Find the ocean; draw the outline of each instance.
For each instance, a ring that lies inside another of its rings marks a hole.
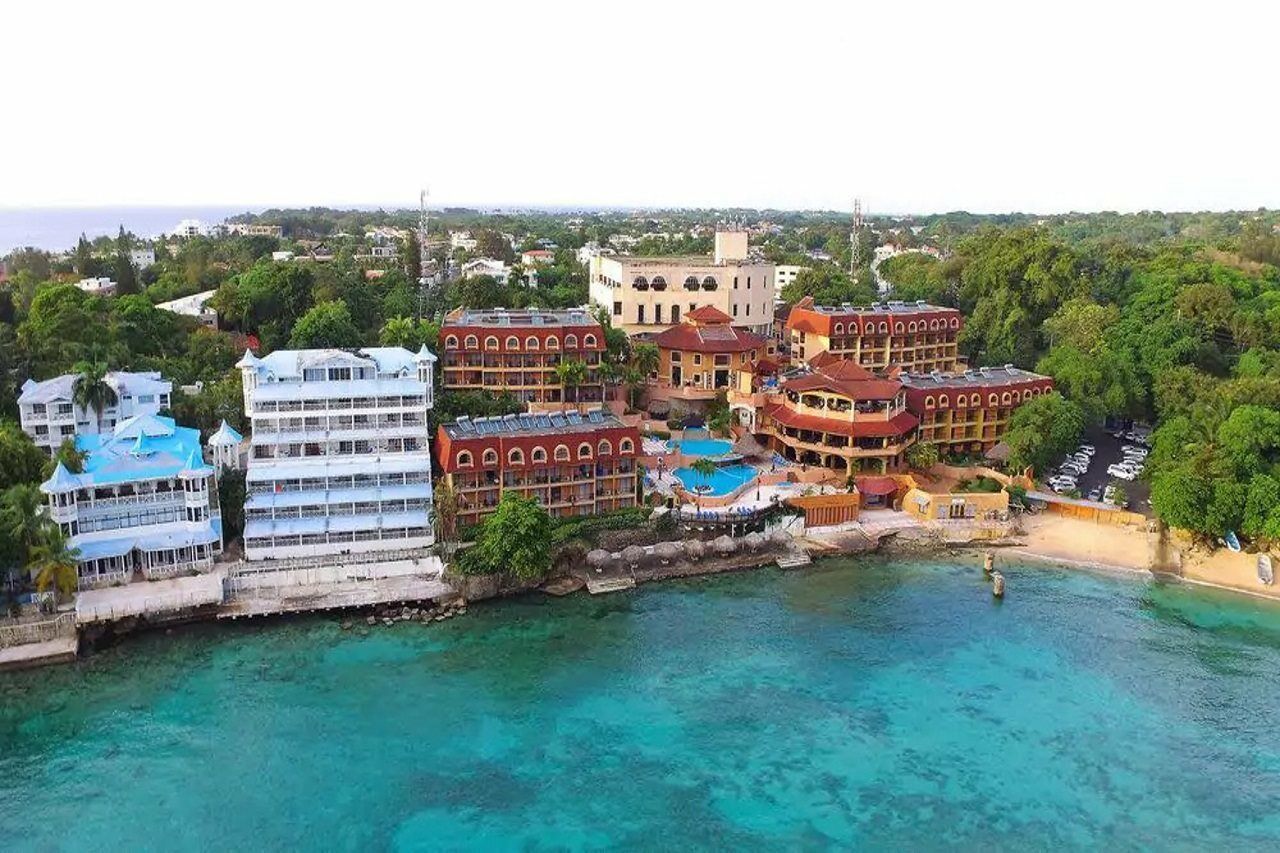
[[[1006,564],[1007,597],[994,601],[976,562],[829,559],[797,573],[768,570],[661,584],[607,597],[529,598],[474,605],[467,616],[444,623],[342,631],[336,617],[205,625],[139,636],[70,667],[0,675],[0,835],[10,850],[451,849],[817,850],[858,845],[880,849],[1276,849],[1280,842],[1280,605],[1124,577]]]
[[[91,239],[104,235],[116,236],[121,225],[128,231],[142,237],[152,237],[169,232],[183,219],[196,219],[208,224],[216,224],[238,213],[259,212],[264,208],[195,206],[191,207],[112,207],[0,209],[0,257],[16,248],[31,247],[52,251],[73,249],[82,232]]]

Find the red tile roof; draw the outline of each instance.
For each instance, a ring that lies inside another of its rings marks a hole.
[[[854,477],[857,488],[860,493],[872,496],[883,496],[892,494],[897,491],[898,485],[897,481],[891,477],[867,476],[869,477]]]
[[[726,324],[731,322],[731,317],[727,314],[711,305],[705,305],[688,312],[685,316],[687,320],[692,320],[702,324]]]
[[[918,425],[918,419],[908,412],[901,412],[887,420],[853,421],[840,418],[828,418],[798,413],[781,404],[765,407],[765,413],[769,418],[783,425],[799,429],[858,437],[884,437],[904,435]]]
[[[903,387],[897,380],[880,379],[865,369],[848,360],[837,360],[818,367],[812,373],[783,383],[784,390],[802,391],[811,390],[827,390],[848,396],[854,399],[881,400],[893,399]]]
[[[728,353],[743,352],[754,349],[766,350],[768,342],[764,337],[727,325],[696,326],[686,323],[682,323],[654,336],[652,342],[662,349],[715,353]]]

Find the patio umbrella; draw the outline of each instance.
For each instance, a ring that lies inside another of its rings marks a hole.
[[[623,562],[633,568],[639,564],[646,556],[646,552],[643,547],[636,545],[630,545],[623,549],[621,556]]]
[[[743,537],[742,542],[750,550],[758,550],[765,545],[765,537],[761,534],[757,532],[752,532]]]
[[[588,566],[592,568],[599,568],[607,566],[612,558],[611,552],[603,549],[594,549],[586,554],[586,561]]]
[[[690,558],[696,560],[703,558],[706,554],[707,550],[705,543],[697,539],[692,539],[684,541],[684,550],[686,555]]]
[[[664,541],[654,546],[653,552],[665,565],[673,560],[681,557],[684,553],[684,548],[682,543],[678,542]]]
[[[711,547],[718,553],[724,555],[729,555],[734,553],[737,549],[737,544],[729,535],[722,535],[716,539],[711,543]]]

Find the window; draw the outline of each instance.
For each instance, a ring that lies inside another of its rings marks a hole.
[[[633,281],[633,287],[637,290],[649,290],[649,284],[646,278],[642,276],[636,276]]]
[[[746,315],[750,317],[751,311],[751,305],[749,302],[746,306]]]
[[[469,335],[465,337],[464,346],[467,349],[478,349],[478,338],[474,335]]]
[[[619,301],[615,301],[613,304],[613,316],[622,316],[622,303]]]
[[[673,363],[680,363],[682,359],[682,351],[672,351],[670,354],[670,361]]]
[[[559,338],[552,336],[548,336],[545,342],[545,347],[549,350],[558,350],[560,343]]]
[[[446,337],[445,346],[446,349],[456,349],[458,345],[458,338],[454,335],[450,335]]]
[[[925,399],[925,409],[931,409],[935,408],[936,402],[934,396],[927,396]]]
[[[882,321],[879,325],[879,331],[882,333],[888,333],[888,326],[887,322]]]
[[[637,305],[637,323],[641,324],[645,323],[645,305]]]
[[[738,317],[738,310],[739,306],[735,303],[732,307],[732,313],[734,317]]]
[[[695,353],[693,356],[693,364],[696,366],[700,366],[702,363],[702,358],[701,354]]]
[[[661,291],[666,289],[667,284],[665,280],[662,276],[655,276],[652,281],[652,286],[655,291]]]
[[[662,323],[662,305],[657,303],[654,307],[654,322],[660,324]]]
[[[570,461],[570,451],[566,445],[559,445],[555,448],[554,457],[556,461]]]
[[[684,287],[686,290],[695,291],[699,289],[699,282],[695,276],[688,276],[684,282]]]
[[[533,463],[545,463],[547,459],[546,449],[540,446],[534,448],[532,452],[531,457]]]
[[[524,465],[524,456],[523,451],[519,448],[512,448],[508,454],[508,463],[512,465]]]
[[[505,340],[505,345],[508,350],[514,351],[518,351],[520,347],[518,338],[514,336],[510,336]]]
[[[948,396],[944,394],[939,396],[939,407],[945,408],[949,406],[949,400]]]
[[[705,276],[702,282],[702,289],[708,291],[715,291],[718,287],[718,282],[713,276]]]
[[[620,453],[632,453],[634,449],[633,441],[629,438],[625,438],[620,441],[619,449]]]
[[[959,323],[958,319],[953,317],[950,322],[950,327],[957,330]]]
[[[566,349],[578,349],[578,337],[574,334],[568,334],[564,340],[564,345]]]
[[[900,322],[895,323],[895,332],[901,334],[904,330],[903,324],[899,321]],[[916,323],[912,322],[909,327],[909,331],[914,332],[916,331]]]
[[[484,451],[482,458],[482,463],[485,465],[492,465],[497,464],[498,458],[497,450],[490,448]]]
[[[598,444],[597,451],[598,456],[612,455],[612,446],[610,441],[606,439],[601,439]]]
[[[597,345],[597,341],[596,337],[592,334],[587,334],[584,338],[584,346],[589,348],[593,348]]]
[[[537,337],[533,336],[526,337],[525,346],[525,351],[535,351],[539,349],[539,343]]]
[[[751,277],[747,275],[746,282],[746,289],[751,289]]]
[[[499,346],[497,336],[487,336],[485,340],[485,350],[497,350]]]
[[[842,335],[844,331],[844,327],[843,323],[836,323],[834,329],[834,333],[837,335]]]
[[[733,282],[733,287],[734,289],[738,289],[739,285],[739,280],[738,276],[735,276]]]
[[[473,463],[473,458],[471,452],[463,450],[459,452],[456,457],[456,463],[458,467],[470,467]]]
[[[592,458],[592,449],[589,443],[584,442],[579,445],[577,452],[577,457],[579,460]]]
[[[680,320],[680,308],[679,304],[672,304],[671,309],[671,319],[672,323],[678,323]]]

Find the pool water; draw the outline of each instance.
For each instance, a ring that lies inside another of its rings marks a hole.
[[[668,440],[667,445],[670,450],[680,450],[684,455],[697,456],[719,456],[727,454],[732,451],[732,442],[724,439],[711,439],[707,430],[693,429],[686,429],[683,438]]]
[[[729,494],[757,476],[758,472],[754,467],[745,465],[731,465],[717,468],[716,473],[708,477],[698,473],[689,467],[678,468],[673,473],[690,492],[696,491],[698,486],[710,486],[710,490],[704,490],[703,493],[717,496]]]

